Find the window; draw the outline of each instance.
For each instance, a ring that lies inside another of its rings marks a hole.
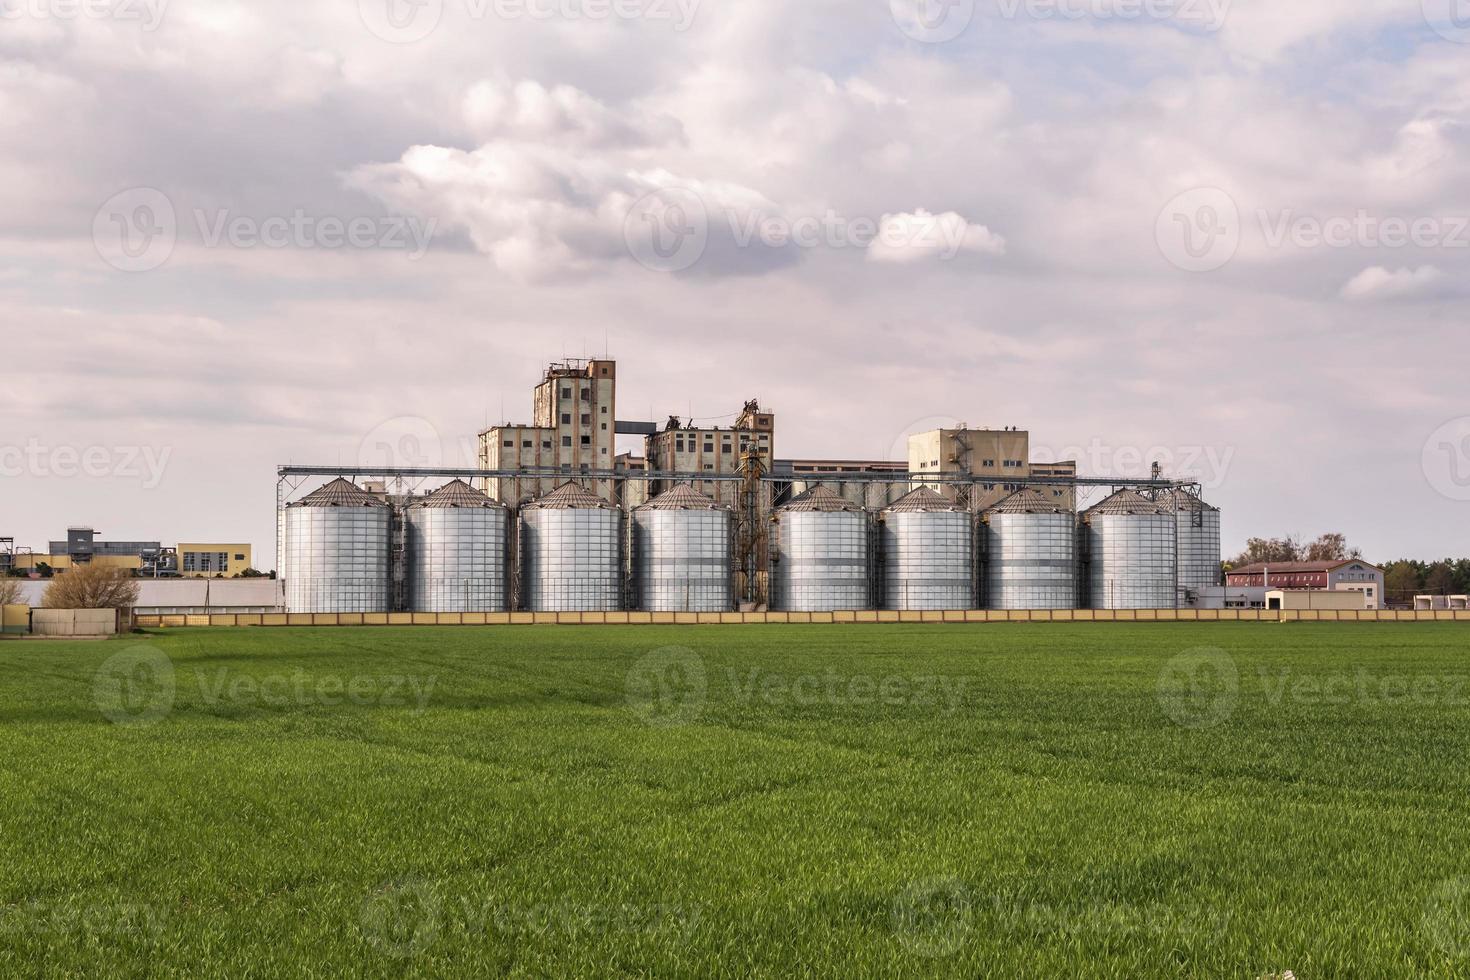
[[[572,441],[570,436],[563,436],[562,439],[562,447],[571,447]]]
[[[591,393],[589,388],[582,388],[580,392],[581,401],[591,401]]]
[[[601,422],[601,430],[603,431],[607,431],[608,427],[607,423],[603,422],[602,424]]]
[[[533,448],[533,442],[530,440],[523,440],[522,448],[527,449]]]
[[[732,454],[732,446],[729,442],[722,444],[721,450],[723,454]]]
[[[502,443],[504,448],[514,448],[514,440],[506,440]]]
[[[570,399],[572,394],[570,387],[563,387],[561,390],[561,397],[565,399]]]
[[[581,437],[581,446],[590,446],[591,442],[591,437],[585,435]]]
[[[706,441],[703,448],[704,452],[714,452],[714,446],[713,442]]]
[[[561,413],[561,424],[571,424],[571,413]]]
[[[235,554],[234,560],[238,562],[242,562],[246,560],[246,556],[243,554]],[[1371,595],[1371,589],[1370,592]]]
[[[602,406],[600,410],[601,414],[605,415],[608,414],[608,410],[607,406]]]
[[[552,446],[551,440],[543,440],[542,444],[542,448],[546,449],[550,449]]]
[[[591,416],[588,412],[581,415],[581,424],[585,426],[590,426],[591,422]]]

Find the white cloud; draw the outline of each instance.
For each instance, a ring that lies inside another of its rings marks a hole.
[[[877,262],[907,264],[929,259],[950,259],[962,251],[974,251],[993,256],[1003,255],[1006,250],[1006,240],[983,225],[973,225],[954,211],[935,215],[921,208],[911,213],[885,214],[881,219],[877,236],[867,249],[868,259]]]
[[[1366,300],[1407,298],[1423,295],[1431,291],[1443,279],[1443,273],[1436,266],[1426,265],[1416,269],[1404,268],[1393,270],[1380,266],[1366,268],[1344,285],[1341,294],[1344,298],[1357,301]]]

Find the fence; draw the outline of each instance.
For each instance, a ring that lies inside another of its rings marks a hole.
[[[473,626],[496,625],[723,625],[746,624],[914,623],[1171,622],[1293,622],[1297,621],[1380,622],[1470,621],[1470,610],[1403,611],[1391,610],[1162,610],[1049,610],[1027,611],[988,610],[903,612],[873,610],[820,613],[773,612],[679,613],[626,612],[498,613],[237,614],[211,615],[137,615],[134,624],[141,628],[222,627]]]

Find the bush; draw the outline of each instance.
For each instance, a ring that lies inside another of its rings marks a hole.
[[[0,606],[22,604],[22,590],[20,581],[12,578],[0,579]]]
[[[55,609],[109,609],[127,608],[136,604],[139,594],[139,586],[128,569],[89,565],[83,565],[52,580],[45,591],[43,602],[45,607]]]

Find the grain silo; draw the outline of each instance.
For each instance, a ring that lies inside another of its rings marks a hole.
[[[1088,563],[1088,604],[1092,609],[1171,609],[1176,607],[1176,528],[1173,512],[1131,490],[1116,493],[1083,513],[1080,534]]]
[[[984,513],[986,607],[1005,610],[1073,609],[1077,607],[1076,514],[1032,489],[1021,489]]]
[[[1197,603],[1203,591],[1221,585],[1221,512],[1191,492],[1175,490],[1160,496],[1159,504],[1174,515],[1177,528],[1178,554],[1178,586],[1183,604]]]
[[[391,507],[346,479],[339,478],[286,507],[284,518],[284,559],[282,566],[288,612],[299,613],[365,613],[390,611],[389,571],[390,557]]]
[[[879,514],[882,579],[882,608],[889,610],[965,610],[975,607],[974,550],[975,539],[972,515],[964,508],[929,487],[919,487],[901,498]]]
[[[732,512],[688,484],[679,484],[633,511],[634,575],[639,610],[659,612],[724,612],[733,608]]]
[[[408,569],[409,608],[416,612],[502,612],[508,609],[507,569],[508,510],[458,479],[407,506],[404,515]]]
[[[521,508],[521,587],[524,607],[535,612],[592,611],[619,611],[622,607],[622,511],[575,483],[567,483]]]
[[[775,511],[772,562],[772,600],[775,608],[786,611],[815,612],[869,609],[868,519],[864,509],[819,484]]]

